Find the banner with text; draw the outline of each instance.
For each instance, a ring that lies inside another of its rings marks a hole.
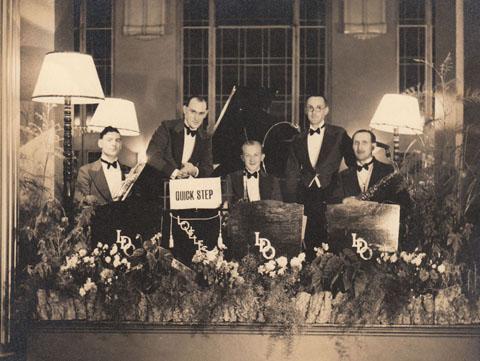
[[[179,210],[182,209],[214,209],[220,207],[222,202],[221,181],[220,177],[215,178],[194,178],[186,179],[170,180],[169,184],[170,192],[170,208]]]

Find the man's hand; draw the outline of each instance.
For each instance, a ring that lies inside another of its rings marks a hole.
[[[352,205],[357,204],[361,201],[355,197],[351,196],[352,197],[347,197],[342,200],[342,203],[348,205],[348,204]]]
[[[182,163],[183,167],[180,169],[180,173],[183,173],[187,175],[187,177],[189,176],[196,177],[198,174],[198,168],[193,165],[192,163],[188,162],[183,164]]]

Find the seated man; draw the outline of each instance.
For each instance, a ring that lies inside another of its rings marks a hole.
[[[121,184],[129,170],[129,168],[123,165],[118,162],[118,155],[122,147],[122,142],[120,133],[118,129],[108,125],[99,135],[98,146],[102,151],[101,157],[96,161],[82,166],[79,170],[76,183],[75,192],[75,199],[80,202],[85,196],[90,195],[94,196],[100,205],[106,204],[116,200],[115,196],[121,188]]]
[[[362,199],[382,203],[390,203],[400,205],[400,242],[402,249],[410,249],[405,240],[405,216],[408,212],[410,205],[410,197],[407,191],[403,188],[402,184],[403,180],[401,176],[394,176],[394,166],[378,161],[372,154],[376,144],[376,138],[374,133],[369,130],[362,129],[355,132],[352,138],[353,142],[353,149],[357,162],[356,166],[352,166],[340,172],[337,177],[332,197],[329,202],[334,203],[354,204]],[[334,252],[342,250],[348,244],[352,242],[348,236],[348,241],[342,240],[342,236],[338,234],[329,234],[329,240],[331,248]],[[366,198],[361,196],[369,194]]]
[[[241,157],[246,169],[236,171],[227,175],[226,180],[226,194],[227,202],[232,204],[240,200],[250,201],[267,200],[282,200],[279,181],[276,177],[267,174],[260,168],[265,156],[262,149],[262,145],[257,141],[248,141],[243,144]]]
[[[374,133],[369,130],[361,129],[354,133],[352,138],[353,144],[353,150],[356,158],[357,164],[346,169],[340,172],[333,193],[333,202],[337,203],[343,200],[343,203],[347,203],[356,199],[356,197],[370,189],[385,177],[394,172],[393,166],[379,161],[372,155],[376,145],[376,137]],[[371,201],[397,203],[396,196],[391,188],[386,185],[373,194]]]

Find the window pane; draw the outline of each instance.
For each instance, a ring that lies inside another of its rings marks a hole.
[[[292,20],[292,1],[286,0],[264,0],[260,1],[256,0],[217,0],[215,12],[217,25],[274,25],[291,24]]]
[[[111,23],[112,7],[111,0],[87,0],[87,8],[86,23],[87,27],[94,28],[111,28]]]
[[[79,28],[80,16],[80,12],[81,0],[74,0],[73,3],[74,21],[74,28],[77,29]]]
[[[103,59],[111,59],[111,30],[86,30],[86,49],[87,53],[92,55],[94,58]]]
[[[208,91],[208,29],[184,29],[184,101],[186,101],[190,96],[199,95],[207,97]]]
[[[209,11],[209,0],[184,0],[184,26],[195,26],[208,25],[208,21],[209,17],[208,13]]]
[[[300,3],[300,25],[325,25],[326,5],[326,0],[302,0]]]
[[[400,0],[399,5],[399,24],[425,24],[425,0]]]

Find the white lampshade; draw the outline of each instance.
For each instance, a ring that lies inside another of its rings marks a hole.
[[[396,127],[399,134],[408,134],[410,135],[423,133],[424,120],[420,113],[418,100],[414,97],[408,95],[398,94],[385,94],[382,99],[370,123],[370,127],[378,130],[393,133]]]
[[[117,98],[105,98],[105,101],[100,102],[92,118],[87,121],[87,129],[96,132],[101,132],[105,127],[110,126],[117,128],[122,136],[134,136],[139,135],[139,127],[134,103],[128,100]]]
[[[104,99],[104,95],[93,59],[90,55],[74,52],[53,52],[45,55],[32,97],[33,101],[50,103],[63,104],[66,97],[71,97],[71,104],[86,104],[97,103]]]

